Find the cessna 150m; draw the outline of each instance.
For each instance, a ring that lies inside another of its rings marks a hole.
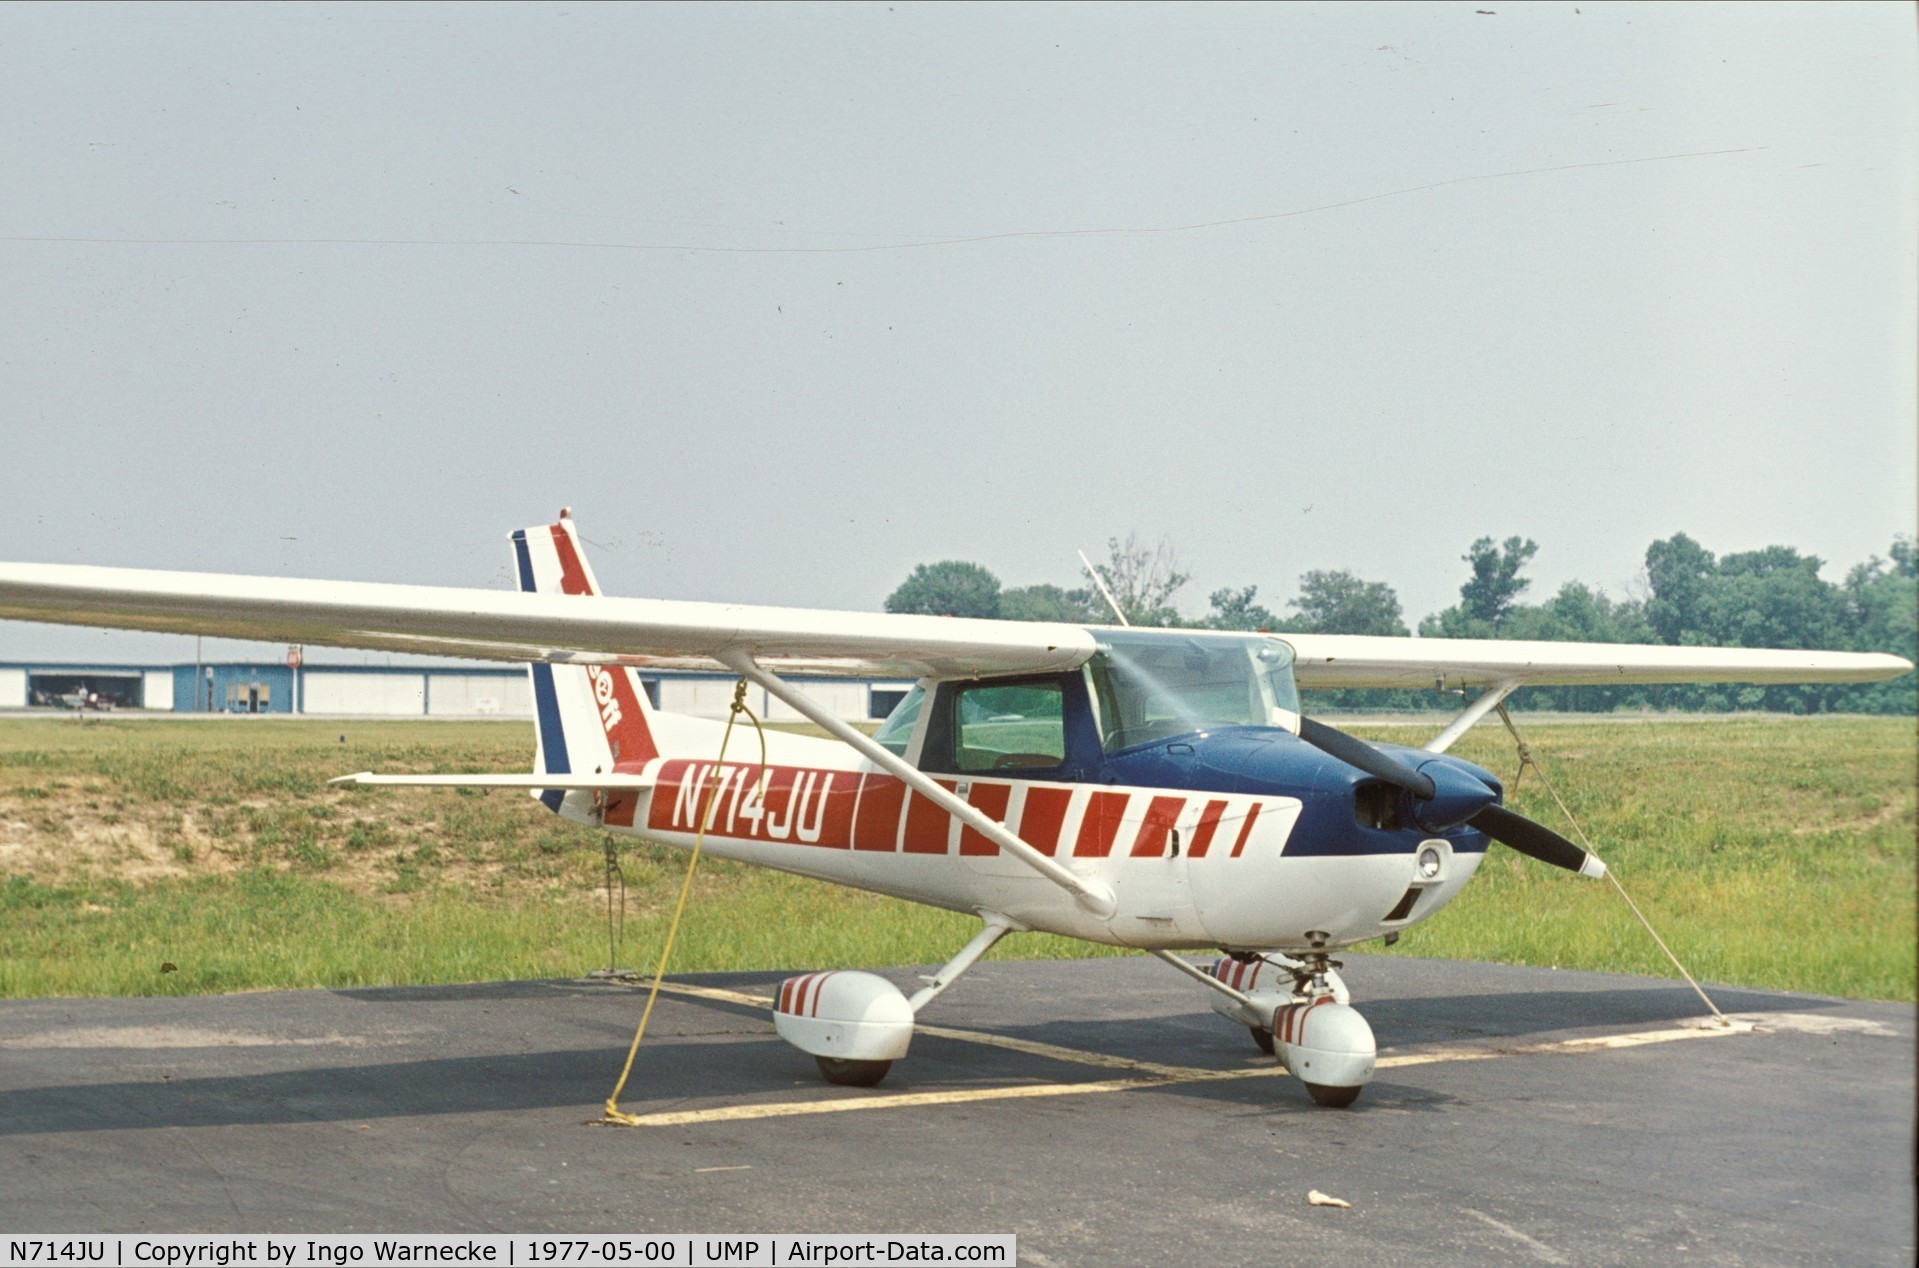
[[[1375,1070],[1375,1038],[1336,974],[1333,952],[1425,921],[1462,889],[1493,841],[1572,872],[1602,877],[1604,865],[1570,840],[1503,807],[1500,780],[1445,750],[1521,684],[1869,681],[1909,672],[1906,660],[1881,654],[1100,628],[600,597],[569,514],[511,537],[521,593],[54,565],[0,564],[0,617],[528,662],[538,720],[533,773],[508,775],[355,775],[355,783],[525,788],[562,817],[686,848],[700,835],[715,854],[979,916],[982,930],[911,997],[870,972],[819,972],[789,979],[777,994],[775,1028],[835,1082],[872,1085],[908,1050],[916,1015],[1007,932],[1039,930],[1148,951],[1210,988],[1215,1008],[1278,1054],[1320,1104],[1349,1105]],[[651,710],[637,668],[720,665],[759,685],[837,738],[767,734],[765,759],[716,761],[723,724]],[[1422,748],[1369,744],[1300,715],[1297,687],[1433,686],[1482,689],[1458,717]],[[917,677],[919,683],[871,738],[848,725],[780,676],[788,671]],[[1224,957],[1203,969],[1173,952],[1217,947]]]

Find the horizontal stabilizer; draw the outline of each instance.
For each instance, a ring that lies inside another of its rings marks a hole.
[[[334,778],[328,783],[360,786],[408,786],[582,790],[645,789],[655,786],[656,780],[649,776],[619,773],[579,773],[565,774],[545,773],[385,775],[363,772]]]

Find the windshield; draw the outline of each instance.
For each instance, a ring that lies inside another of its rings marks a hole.
[[[904,757],[926,696],[923,686],[916,684],[893,710],[873,736],[876,742],[899,756]]]
[[[1099,631],[1100,648],[1084,670],[1095,704],[1104,750],[1111,752],[1174,736],[1221,726],[1277,726],[1298,732],[1299,705],[1292,669],[1295,652],[1288,644],[1271,636],[1184,631]]]

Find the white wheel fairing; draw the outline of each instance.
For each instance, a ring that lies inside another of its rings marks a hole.
[[[914,1029],[914,1012],[902,992],[886,979],[862,971],[834,971],[803,975],[783,981],[776,1000],[774,1019],[779,1037],[808,1054],[833,1060],[867,1062],[898,1060],[906,1055]]]
[[[1275,1046],[1288,1071],[1304,1082],[1330,1088],[1356,1088],[1368,1083],[1376,1071],[1376,1043],[1369,1025],[1356,1009],[1336,1002],[1329,996],[1303,1003],[1286,1005],[1277,1011],[1274,1021]]]

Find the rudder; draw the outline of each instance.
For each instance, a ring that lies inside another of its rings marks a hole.
[[[535,663],[528,668],[535,702],[536,735],[535,772],[555,774],[622,770],[636,772],[659,755],[643,685],[633,669],[625,666]],[[569,510],[562,510],[558,523],[515,531],[511,536],[518,579],[523,591],[595,598],[601,593],[580,544]],[[546,790],[538,795],[551,810],[560,811],[567,795],[559,790]],[[577,793],[583,814],[592,807],[591,794]],[[605,807],[608,822],[614,821],[616,806]]]

